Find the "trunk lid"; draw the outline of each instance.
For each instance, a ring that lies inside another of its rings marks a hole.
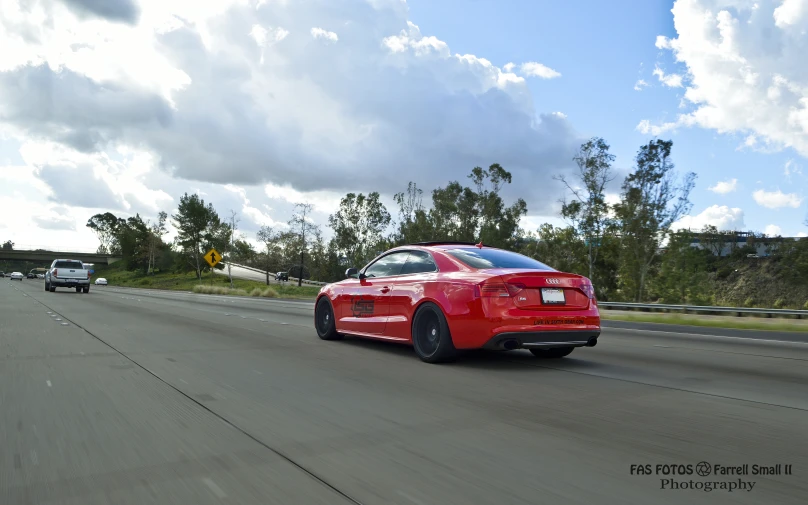
[[[590,301],[594,301],[594,290],[590,281],[585,277],[575,274],[556,271],[526,270],[493,270],[488,272],[497,275],[498,279],[494,277],[487,282],[491,284],[504,283],[507,290],[515,306],[522,309],[535,310],[579,310],[589,308]]]

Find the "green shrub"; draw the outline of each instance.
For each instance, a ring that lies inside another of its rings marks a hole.
[[[780,309],[784,308],[785,304],[786,304],[784,300],[782,299],[777,299],[774,303],[774,307],[772,307],[776,309]]]

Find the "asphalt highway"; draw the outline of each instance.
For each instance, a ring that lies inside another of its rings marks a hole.
[[[339,342],[320,342],[313,329],[312,303],[93,286],[88,295],[66,290],[45,293],[42,280],[15,282],[0,282],[0,504],[284,504],[446,505],[559,504],[805,504],[808,500],[808,344],[755,335],[735,336],[650,331],[646,328],[605,328],[597,347],[578,349],[563,360],[538,360],[525,351],[465,354],[454,364],[430,365],[420,362],[409,347],[351,339]],[[792,475],[715,475],[714,466],[791,465]],[[693,465],[710,462],[711,475],[657,475],[657,465]],[[632,474],[632,465],[650,465],[651,475]],[[672,489],[668,479],[700,489]],[[710,493],[701,488],[705,482],[720,482]],[[733,483],[735,490],[721,489],[721,482]]]

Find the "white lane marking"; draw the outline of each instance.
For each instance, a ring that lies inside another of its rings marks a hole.
[[[61,322],[63,323],[59,323],[63,326],[69,326],[69,323]]]
[[[48,387],[52,387],[52,384],[50,380],[46,380],[46,383]]]
[[[35,450],[32,450],[31,453],[31,458],[33,462],[34,466],[38,464],[38,458],[37,454]]]
[[[253,370],[253,372],[259,375],[263,375],[261,374],[263,373],[257,370]]]
[[[624,331],[632,331],[646,333],[658,333],[689,336],[736,340],[761,342],[782,343],[791,344],[808,345],[808,342],[791,341],[743,337],[722,336],[718,335],[689,333],[658,330],[649,330],[629,328],[624,328],[604,326],[604,329]]]
[[[189,383],[183,379],[179,379],[182,383],[187,384]]]
[[[655,345],[654,346],[654,347],[665,348],[672,348],[671,346]]]
[[[62,319],[57,317],[56,319],[55,317],[55,321],[62,321]]]
[[[202,480],[211,490],[219,499],[223,499],[227,497],[227,496],[224,492],[215,482],[208,478],[203,478]]]

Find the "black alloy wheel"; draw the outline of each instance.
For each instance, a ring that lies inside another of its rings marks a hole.
[[[414,350],[421,360],[428,363],[439,363],[455,360],[456,352],[445,316],[439,307],[435,303],[427,302],[418,308],[412,323],[412,339]]]
[[[337,334],[333,309],[330,301],[327,296],[323,296],[318,301],[315,310],[315,327],[319,338],[323,340],[337,340],[342,339],[342,335],[338,333]]]

